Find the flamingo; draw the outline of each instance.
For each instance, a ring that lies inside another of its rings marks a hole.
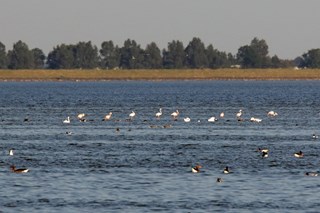
[[[129,116],[131,120],[135,117],[136,114],[133,110],[129,115]]]
[[[178,115],[179,115],[179,111],[177,110],[171,114],[171,117],[172,115],[175,120]]]
[[[10,149],[9,151],[9,155],[12,156],[14,155],[13,149]]]
[[[110,120],[112,116],[112,112],[108,112],[110,113],[106,115],[105,116],[103,120],[106,121]]]
[[[162,114],[162,107],[161,109],[160,107],[159,112],[156,113],[156,117],[159,118],[160,118],[160,117]]]
[[[70,123],[70,117],[68,115],[67,119],[64,120],[63,123],[68,124]]]
[[[240,118],[242,115],[242,109],[240,109],[238,113],[236,115],[237,118]]]
[[[252,117],[251,117],[250,121],[252,122],[256,122],[259,123],[263,120],[258,118]]]
[[[279,114],[277,112],[273,111],[269,111],[267,114],[268,116],[273,117],[277,116]]]

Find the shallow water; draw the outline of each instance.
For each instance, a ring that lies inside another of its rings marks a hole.
[[[318,212],[320,207],[319,198],[319,177],[304,176],[305,171],[319,171],[319,140],[312,139],[312,133],[319,133],[320,85],[318,81],[186,81],[154,82],[136,81],[128,82],[107,82],[0,82],[0,134],[1,138],[0,163],[0,180],[2,188],[0,198],[0,212],[153,212],[211,212],[215,211],[246,212]],[[11,173],[9,167],[14,164],[18,167],[26,167],[30,169],[30,173],[20,174]],[[214,123],[206,122],[209,117],[218,115],[223,111],[226,117]],[[256,151],[258,147],[267,147],[270,151],[268,158],[264,158]],[[245,121],[239,122],[234,118],[239,109],[243,109]],[[198,163],[204,166],[199,174],[191,173],[191,168]],[[87,113],[87,122],[79,122],[76,118],[78,113]],[[178,108],[180,112],[178,120],[174,122],[169,115]],[[266,117],[269,110],[276,110],[280,115],[273,118]],[[109,111],[113,112],[112,120],[107,122],[101,120]],[[305,153],[305,157],[299,160],[292,155],[300,150]],[[161,119],[156,119],[155,114],[161,106],[164,110]],[[262,119],[262,123],[253,123],[248,120],[254,116]],[[128,115],[133,110],[137,115],[132,121],[128,121]],[[222,174],[224,166],[229,166],[232,174]],[[71,124],[61,123],[67,116],[71,116]],[[9,156],[7,151],[13,147],[15,152],[14,156]],[[182,121],[187,115],[191,118],[190,124]],[[215,182],[218,177],[224,179],[222,183]],[[171,124],[171,129],[162,127]],[[73,135],[67,135],[66,131],[71,131]]]

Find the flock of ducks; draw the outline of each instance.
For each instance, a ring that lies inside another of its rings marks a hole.
[[[267,159],[269,150],[264,148],[265,149],[259,148],[258,147],[257,152],[260,152],[262,157]],[[191,168],[192,173],[200,173],[200,169],[203,167],[199,164],[197,164],[197,165]],[[304,153],[301,151],[294,153],[294,157],[298,158],[302,158],[304,157]],[[318,172],[305,172],[305,175],[308,176],[318,176]],[[228,166],[227,166],[223,169],[222,173],[225,174],[230,174],[231,172]],[[223,180],[221,177],[218,177],[216,180],[216,182],[220,183],[224,181]]]

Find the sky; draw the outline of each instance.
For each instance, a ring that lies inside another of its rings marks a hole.
[[[125,40],[130,39],[134,40],[143,47],[154,41],[160,49],[167,48],[168,42],[175,40],[182,41],[185,47],[196,36],[207,46],[211,44],[220,51],[235,54],[241,46],[249,45],[253,38],[263,39],[268,43],[270,56],[276,55],[282,59],[293,59],[307,52],[311,49],[320,48],[320,11],[320,0],[187,0],[44,0],[0,0],[0,41],[6,46],[6,50],[12,49],[14,43],[20,40],[26,43],[31,48],[40,48],[47,54],[56,46],[62,44],[75,44],[81,41],[90,41],[100,49],[102,42],[111,40],[116,44],[122,47]]]

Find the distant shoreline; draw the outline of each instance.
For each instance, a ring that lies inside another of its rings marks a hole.
[[[159,69],[141,70],[65,70],[0,70],[0,82],[11,81],[23,82],[32,81],[132,81],[136,80],[157,81],[184,80],[320,80],[320,69],[306,69],[296,70],[292,68],[288,68],[284,69],[190,69],[180,70],[176,69],[172,70]]]

